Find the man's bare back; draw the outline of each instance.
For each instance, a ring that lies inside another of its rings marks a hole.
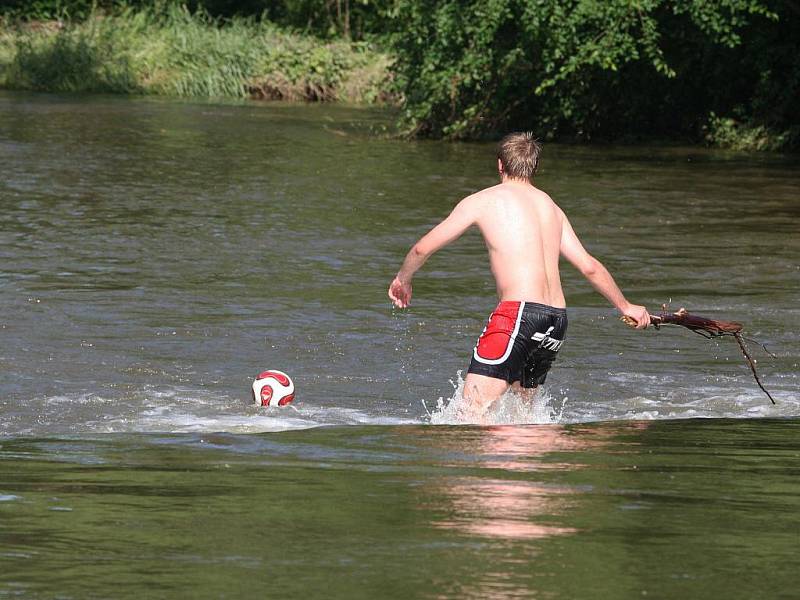
[[[490,266],[496,282],[498,298],[502,301],[515,300],[527,300],[557,307],[566,307],[561,285],[558,265],[559,260],[563,214],[547,194],[527,183],[508,181],[479,192],[464,200],[464,210],[472,212],[475,224],[481,231],[489,253]]]
[[[537,169],[540,146],[530,132],[507,135],[499,146],[498,167],[501,183],[471,195],[459,202],[450,215],[419,240],[408,253],[401,268],[389,287],[388,295],[398,308],[408,307],[412,294],[411,279],[433,253],[456,239],[472,226],[479,227],[486,244],[500,302],[476,345],[465,384],[465,396],[483,411],[511,385],[518,390],[534,390],[543,381],[563,341],[566,325],[565,300],[560,282],[559,257],[563,256],[584,275],[596,289],[624,315],[636,320],[638,328],[646,328],[651,320],[645,307],[629,303],[606,268],[585,250],[564,213],[546,193],[533,186],[530,180]],[[560,332],[561,338],[552,337],[553,332]]]

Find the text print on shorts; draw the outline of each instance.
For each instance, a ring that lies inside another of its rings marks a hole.
[[[564,340],[560,340],[550,337],[550,333],[554,330],[555,326],[550,326],[545,333],[536,333],[530,338],[533,340],[539,342],[539,348],[542,348],[550,350],[554,352],[558,352]]]

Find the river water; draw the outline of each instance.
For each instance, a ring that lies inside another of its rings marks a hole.
[[[737,154],[694,148],[545,146],[538,183],[564,208],[588,249],[606,263],[631,301],[743,322],[748,336],[767,344],[774,358],[751,346],[775,406],[760,392],[732,339],[707,341],[681,328],[631,331],[568,265],[563,274],[571,322],[567,341],[540,397],[532,407],[506,397],[481,428],[460,417],[460,375],[495,300],[482,241],[474,232],[432,258],[416,278],[411,310],[392,311],[385,290],[409,246],[465,195],[495,182],[493,145],[398,141],[384,134],[389,118],[379,111],[340,107],[241,103],[229,104],[2,93],[0,105],[0,597],[327,597],[458,598],[795,597],[800,536],[800,344],[795,325],[800,319],[800,159],[790,156]],[[287,371],[297,384],[297,401],[287,408],[265,409],[250,406],[251,378],[266,367]]]

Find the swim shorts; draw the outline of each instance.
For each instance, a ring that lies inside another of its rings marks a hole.
[[[564,340],[567,327],[567,315],[565,309],[531,302],[505,301],[500,303],[490,317],[474,349],[468,372],[504,380],[510,383],[518,381],[523,388],[532,388],[544,383],[548,372]]]

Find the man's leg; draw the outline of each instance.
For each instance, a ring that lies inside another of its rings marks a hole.
[[[475,408],[484,413],[492,403],[505,393],[510,385],[504,380],[473,373],[468,373],[465,380],[463,396]]]
[[[522,387],[520,381],[515,381],[511,386],[511,391],[517,395],[526,403],[531,404],[536,396],[538,390],[538,386],[527,388]]]

